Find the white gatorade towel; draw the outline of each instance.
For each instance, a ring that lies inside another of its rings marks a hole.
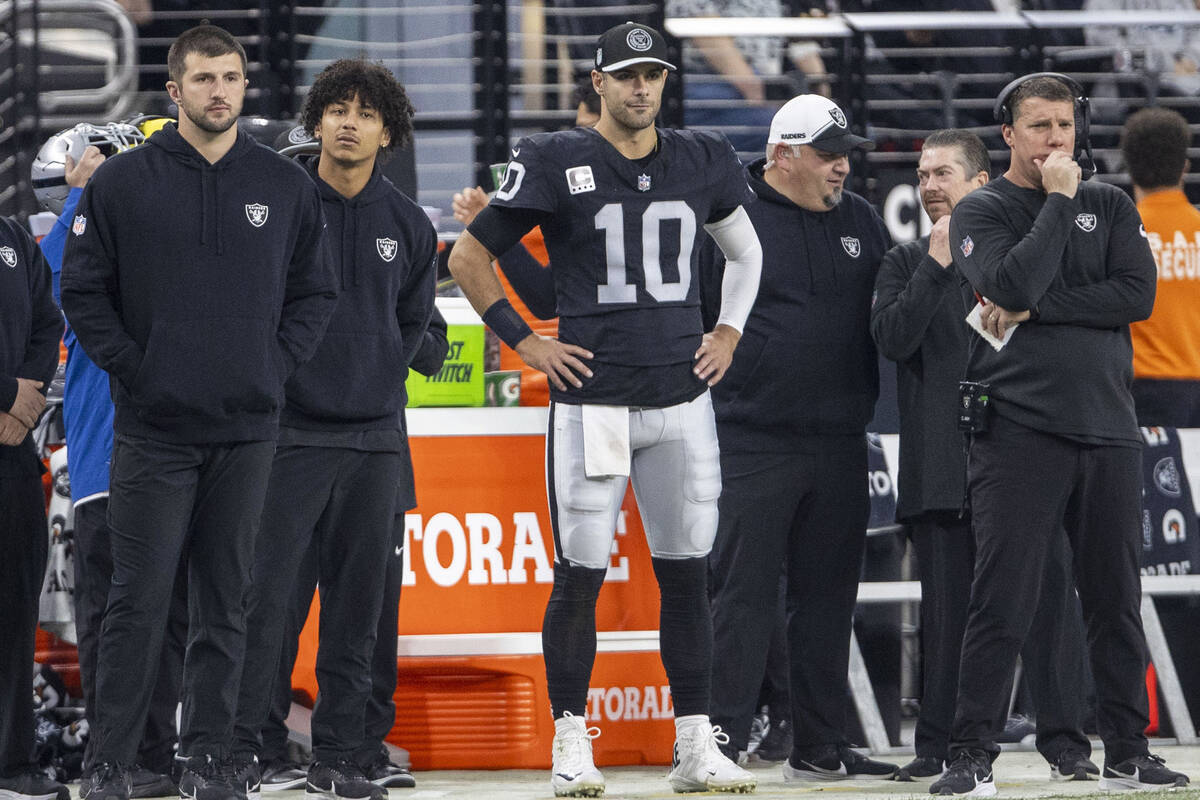
[[[628,406],[618,406],[583,404],[581,408],[585,465],[585,473],[588,478],[598,478],[629,475],[631,465],[629,419]]]

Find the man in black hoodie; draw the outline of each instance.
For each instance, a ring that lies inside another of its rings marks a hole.
[[[81,795],[89,800],[122,800],[129,795],[128,767],[133,763],[155,680],[155,661],[144,654],[160,652],[177,565],[186,562],[189,590],[189,632],[184,668],[180,757],[186,760],[179,791],[198,800],[243,800],[246,788],[232,753],[232,727],[245,645],[245,599],[249,590],[254,543],[271,468],[286,378],[315,351],[336,299],[337,285],[330,267],[319,194],[302,168],[238,132],[236,125],[246,87],[244,50],[226,31],[201,25],[182,34],[170,48],[168,93],[180,109],[178,126],[168,124],[145,144],[105,161],[83,192],[66,249],[61,283],[63,306],[86,353],[110,374],[115,413],[108,519],[112,537],[113,581],[100,638],[92,732]]]
[[[10,220],[0,219],[0,410],[0,481],[0,610],[0,750],[0,796],[14,800],[67,800],[70,790],[47,777],[35,762],[31,666],[33,662],[40,596],[47,558],[47,525],[41,477],[43,470],[30,433],[46,403],[42,389],[49,384],[57,368],[59,339],[63,330],[62,318],[54,304],[49,266],[31,235]]]
[[[896,361],[900,419],[900,463],[897,519],[907,525],[917,557],[921,584],[921,644],[923,685],[915,738],[916,758],[899,771],[898,780],[936,777],[944,770],[955,706],[958,672],[975,556],[970,515],[963,510],[966,470],[963,435],[957,430],[958,383],[965,371],[970,333],[960,290],[961,277],[953,266],[948,234],[952,208],[968,193],[988,183],[989,161],[986,147],[976,134],[953,129],[934,132],[924,143],[917,170],[922,205],[935,224],[929,236],[891,248],[880,267],[871,315],[872,334],[882,353]],[[1088,758],[1092,746],[1081,728],[1086,702],[1083,628],[1072,576],[1069,551],[1064,540],[1047,557],[1040,602],[1021,656],[1037,713],[1037,748],[1050,763],[1053,780],[1085,780],[1100,771]]]
[[[317,668],[320,696],[312,716],[313,760],[307,775],[308,794],[350,800],[387,795],[367,778],[360,763],[371,684],[371,662],[384,592],[395,502],[407,463],[403,419],[406,371],[421,344],[433,311],[437,240],[432,224],[418,205],[398,191],[379,169],[377,159],[410,138],[413,109],[402,86],[384,67],[357,60],[338,60],[321,72],[307,97],[300,121],[321,143],[321,154],[309,170],[321,193],[341,286],[337,307],[317,351],[288,381],[279,437],[256,552],[253,587],[249,601],[249,642],[238,702],[237,748],[240,753],[258,753],[259,733],[267,719],[293,591],[310,545],[316,548],[322,613]]]
[[[973,336],[966,375],[989,400],[990,418],[972,434],[968,478],[976,557],[947,771],[930,787],[933,794],[995,795],[992,768],[1008,702],[1004,687],[1038,606],[1044,559],[1065,532],[1071,544],[1097,696],[1097,723],[1105,747],[1100,789],[1153,789],[1187,785],[1188,777],[1168,768],[1147,749],[1146,649],[1140,614],[1141,445],[1130,388],[1133,373],[1129,323],[1149,316],[1154,300],[1156,268],[1138,213],[1127,195],[1112,185],[1081,181],[1081,166],[1073,159],[1080,99],[1059,77],[1034,75],[1009,88],[998,103],[1003,138],[1012,151],[1007,173],[964,197],[951,216],[949,240],[954,263],[968,284],[964,295],[995,344]]]
[[[714,639],[712,717],[728,734],[731,759],[746,749],[773,628],[781,564],[786,572],[793,748],[783,770],[786,780],[828,780],[892,776],[896,767],[862,757],[845,740],[849,640],[869,514],[866,429],[878,394],[877,355],[869,330],[869,314],[876,271],[890,241],[880,217],[863,198],[844,190],[851,150],[872,148],[872,142],[850,133],[844,113],[827,98],[811,94],[794,97],[774,115],[765,158],[749,166],[750,183],[759,201],[747,207],[763,247],[763,271],[758,295],[727,376],[712,389],[721,454],[722,490],[718,534],[710,557]],[[712,318],[725,261],[711,246],[702,252],[701,273],[705,315]]]

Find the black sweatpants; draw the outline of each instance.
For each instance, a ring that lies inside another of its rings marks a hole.
[[[292,676],[299,647],[299,638],[308,617],[317,583],[318,573],[318,548],[311,544],[300,564],[290,608],[285,618],[279,661],[267,718],[261,732],[261,746],[257,754],[263,763],[287,761],[287,743],[289,731],[286,724],[292,701]]]
[[[271,441],[187,446],[118,434],[113,448],[108,516],[113,558],[112,585],[100,635],[92,732],[87,764],[135,761],[154,691],[180,559],[187,561],[188,633],[182,681],[181,754],[223,756],[229,752],[245,643],[245,602],[249,587],[253,549],[275,443]]]
[[[1081,600],[1097,694],[1097,722],[1107,762],[1116,763],[1148,751],[1144,732],[1149,720],[1145,685],[1146,651],[1140,615],[1141,457],[1137,447],[1085,445],[1030,429],[994,415],[991,431],[974,438],[968,473],[977,556],[959,675],[957,709],[951,736],[950,757],[967,748],[999,753],[995,738],[1003,727],[1008,700],[1006,684],[1040,603],[1045,559],[1064,528],[1072,548],[1078,593]]]
[[[88,718],[95,694],[97,658],[102,621],[112,583],[113,566],[110,534],[107,521],[108,497],[99,497],[74,507],[74,601],[81,685]],[[162,775],[172,773],[174,749],[177,743],[176,712],[180,697],[187,624],[186,567],[181,559],[172,597],[157,678],[137,756],[137,763]]]
[[[34,733],[32,694],[32,675],[40,593],[43,586],[48,547],[48,535],[44,497],[40,476],[35,473],[28,475],[0,475],[0,547],[4,551],[0,563],[0,718],[0,777],[9,777],[33,765]]]
[[[804,453],[742,453],[723,451],[721,457],[723,489],[720,501],[720,523],[711,558],[714,643],[711,718],[729,734],[731,744],[746,749],[775,619],[780,564],[786,565],[789,671],[794,746],[799,749],[843,741],[847,711],[849,640],[869,516],[866,436],[823,437]]]
[[[360,764],[369,764],[383,747],[383,743],[395,724],[395,708],[394,697],[398,676],[398,606],[401,595],[405,554],[404,543],[405,511],[397,510],[391,528],[391,547],[388,553],[383,597],[377,630],[376,644],[371,659],[371,693],[366,707],[363,743],[357,757]]]
[[[954,511],[926,513],[909,524],[917,559],[922,591],[921,628],[923,683],[920,713],[915,730],[916,756],[947,759],[951,726],[954,718],[960,660],[975,562],[975,547],[970,518],[960,519]],[[1058,537],[1047,548],[1040,601],[1021,652],[1026,677],[1037,708],[1037,749],[1052,764],[1065,749],[1091,754],[1091,744],[1082,729],[1087,707],[1086,652],[1081,614],[1075,589],[1070,549],[1065,537]],[[1005,691],[1006,698],[1011,692],[1012,678],[1010,674]]]
[[[395,716],[394,694],[397,687],[398,609],[403,577],[405,512],[396,512],[392,528],[392,548],[388,555],[384,592],[374,651],[371,660],[371,692],[365,709],[364,740],[355,759],[364,766],[372,762],[383,747],[383,742],[394,726]],[[304,627],[317,581],[316,548],[311,546],[302,564],[296,585],[297,591],[286,624],[277,676],[267,723],[263,727],[260,757],[264,762],[284,760],[287,755],[286,747],[288,732],[286,721],[291,702],[291,678],[297,654],[299,633]]]
[[[316,671],[320,693],[312,717],[313,757],[320,762],[354,757],[363,741],[365,707],[370,693],[370,660],[375,642],[400,462],[399,453],[367,452],[344,448],[281,446],[275,456],[254,562],[254,583],[248,606],[248,648],[237,707],[236,750],[258,753],[261,732],[269,713],[289,610],[295,605],[296,577],[311,542],[317,547],[321,616]]]

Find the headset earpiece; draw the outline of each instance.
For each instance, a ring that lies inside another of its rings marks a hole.
[[[994,120],[1003,125],[1013,125],[1013,117],[1009,99],[1016,89],[1027,81],[1039,77],[1054,78],[1064,83],[1072,93],[1076,128],[1074,159],[1080,164],[1083,179],[1089,179],[1095,172],[1095,165],[1089,136],[1090,132],[1090,102],[1084,91],[1083,85],[1069,75],[1056,72],[1038,72],[1016,78],[1002,89],[995,102],[993,109]]]

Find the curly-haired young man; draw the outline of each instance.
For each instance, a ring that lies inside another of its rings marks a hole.
[[[402,418],[406,397],[404,379],[433,313],[437,236],[423,211],[379,172],[378,156],[411,136],[412,107],[402,87],[384,67],[359,60],[339,60],[319,74],[302,112],[302,125],[320,142],[321,152],[308,169],[320,192],[340,284],[339,300],[324,337],[311,361],[299,369],[285,386],[286,399],[258,542],[248,612],[248,650],[241,684],[235,746],[239,754],[258,753],[294,589],[306,552],[316,548],[322,605],[317,670],[321,698],[312,716],[313,757],[307,776],[307,793],[330,798],[382,798],[387,792],[370,781],[359,764],[371,687],[371,661],[382,604],[396,496],[408,463]]]

